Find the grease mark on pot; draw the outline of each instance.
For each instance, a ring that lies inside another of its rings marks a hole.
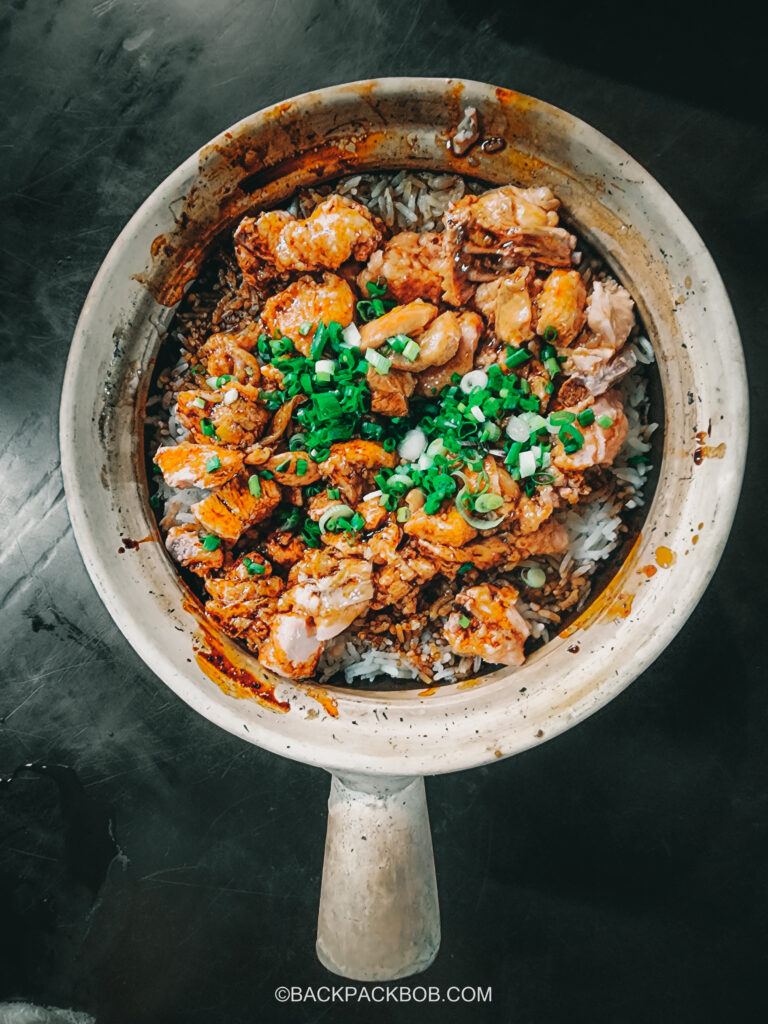
[[[665,546],[660,546],[656,548],[655,555],[656,563],[660,568],[667,569],[671,567],[677,560],[677,555],[669,548]]]

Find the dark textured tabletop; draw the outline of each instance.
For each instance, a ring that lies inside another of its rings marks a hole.
[[[767,801],[765,457],[767,150],[763,72],[756,30],[724,15],[715,25],[674,15],[624,24],[578,4],[567,13],[412,0],[222,0],[208,4],[178,0],[9,0],[0,13],[3,132],[0,142],[0,295],[2,382],[0,389],[0,775],[27,763],[67,766],[41,774],[25,770],[0,788],[0,1022],[28,1018],[11,1001],[82,1011],[103,1024],[230,1024],[279,1021],[662,1022],[765,1020]],[[117,233],[150,191],[187,156],[223,128],[258,108],[313,87],[390,73],[469,77],[531,93],[582,117],[624,147],[656,177],[694,222],[720,268],[740,325],[750,374],[753,440],[740,509],[720,567],[698,608],[671,646],[627,691],[578,728],[528,753],[485,768],[427,781],[444,929],[440,958],[414,985],[492,987],[492,1003],[276,1003],[276,986],[317,986],[335,981],[315,960],[314,939],[329,779],[323,772],[259,751],[207,723],[173,695],[130,649],[93,590],[72,538],[59,468],[56,418],[68,344],[89,285]]]

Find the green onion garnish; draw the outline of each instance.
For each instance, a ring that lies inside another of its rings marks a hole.
[[[544,571],[537,567],[532,567],[525,571],[523,577],[527,585],[532,588],[541,588],[546,582],[546,575]]]
[[[206,472],[211,473],[221,468],[221,463],[219,457],[215,455],[206,461]]]
[[[249,493],[253,496],[257,498],[261,497],[262,491],[260,479],[255,473],[249,477],[248,482]],[[261,471],[265,473],[269,471]]]
[[[312,328],[313,324],[311,321],[304,321],[299,328],[299,332],[301,336],[305,336],[309,333]]]
[[[297,460],[295,468],[295,472],[297,476],[302,476],[306,474],[308,466],[308,463],[306,459],[301,458]]]
[[[288,456],[275,466],[275,472],[282,472],[288,468],[291,464],[291,460],[290,456]]]
[[[206,402],[204,398],[198,396],[193,400],[192,404],[199,408],[205,408]]]
[[[606,429],[610,428],[613,425],[614,421],[612,417],[604,414],[597,418],[597,423],[601,428]]]
[[[407,506],[403,506],[397,509],[396,518],[397,522],[402,523],[406,522],[411,516],[411,511]]]
[[[403,356],[411,362],[414,362],[418,357],[420,353],[420,347],[414,340],[409,339],[402,352]]]
[[[457,569],[457,574],[462,575],[466,573],[475,567],[473,562],[469,561],[470,562],[465,562]]]
[[[578,413],[577,417],[578,423],[582,426],[587,426],[593,423],[595,419],[594,411],[590,408],[587,408]]]
[[[391,367],[391,360],[383,356],[374,349],[368,349],[365,353],[365,359],[380,375],[387,375]]]
[[[511,345],[507,348],[506,367],[511,369],[521,365],[532,358],[531,353],[525,348],[514,349]]]
[[[485,493],[479,495],[475,501],[475,510],[481,513],[491,512],[501,507],[504,503],[503,499],[500,495],[493,493]]]
[[[200,428],[203,435],[208,436],[212,436],[214,433],[214,428],[213,424],[211,420],[203,417],[200,421]]]
[[[550,325],[550,326],[545,327],[543,334],[544,339],[550,343],[558,339],[558,333],[555,327]]]
[[[340,497],[340,491],[335,488],[327,488],[327,497],[333,500],[338,500]]]
[[[464,614],[460,614],[458,621],[461,628],[467,628],[470,624],[470,619]]]
[[[219,547],[221,542],[219,537],[212,534],[208,534],[203,538],[202,545],[206,551],[214,551]]]

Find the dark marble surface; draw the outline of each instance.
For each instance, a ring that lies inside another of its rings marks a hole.
[[[638,15],[626,25],[579,6],[566,15],[400,0],[357,4],[349,0],[220,0],[215,5],[174,0],[11,0],[0,11],[3,134],[0,143],[0,237],[3,388],[0,394],[0,673],[0,773],[32,760],[73,767],[77,776],[24,773],[0,791],[0,997],[88,1011],[101,1023],[411,1020],[550,1022],[746,1021],[764,1019],[767,814],[765,566],[765,430],[761,412],[766,380],[766,133],[759,33],[735,17],[691,22],[668,7],[664,22]],[[83,568],[69,528],[58,463],[56,416],[68,342],[89,284],[114,238],[139,203],[190,152],[246,113],[305,89],[382,73],[468,76],[529,92],[583,117],[622,145],[652,172],[694,221],[722,271],[742,330],[750,371],[754,421],[751,466],[733,533],[714,581],[682,633],[642,678],[587,723],[543,747],[490,767],[428,782],[444,928],[441,957],[420,981],[432,985],[493,985],[491,1005],[277,1005],[275,986],[329,983],[313,952],[328,780],[323,773],[253,749],[199,718],[168,691],[136,656],[105,612]],[[119,854],[106,830],[111,819]]]

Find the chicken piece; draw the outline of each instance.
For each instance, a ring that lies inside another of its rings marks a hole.
[[[235,253],[245,281],[252,285],[258,285],[273,276],[295,271],[335,270],[348,260],[365,261],[381,242],[383,225],[364,206],[344,196],[333,194],[319,204],[306,220],[297,220],[284,211],[273,211],[261,214],[258,218],[244,217],[234,235]]]
[[[209,572],[222,568],[224,554],[220,545],[215,551],[206,550],[203,546],[202,541],[197,527],[193,523],[171,527],[168,531],[165,541],[166,548],[173,559],[181,565],[185,566],[198,575],[205,577]]]
[[[413,393],[416,386],[416,379],[412,373],[402,370],[393,369],[387,374],[381,374],[372,366],[368,367],[366,378],[372,393],[371,398],[371,411],[383,415],[393,417],[403,417],[407,415],[409,410],[408,399]]]
[[[372,254],[367,265],[358,275],[357,282],[362,293],[367,294],[366,285],[383,277],[387,283],[387,293],[401,303],[408,303],[419,298],[435,303],[440,301],[444,289],[442,267],[445,258],[443,234],[419,234],[404,230],[392,236],[383,247]]]
[[[308,549],[302,560],[292,567],[289,574],[290,589],[286,591],[280,603],[280,610],[293,612],[313,621],[317,640],[324,641],[336,636],[349,626],[354,619],[367,610],[374,593],[371,577],[372,569],[370,562],[363,558],[346,557],[326,549]]]
[[[484,329],[483,319],[477,314],[472,312],[462,312],[458,317],[461,334],[456,352],[445,364],[428,369],[418,375],[416,386],[417,393],[429,397],[438,393],[449,384],[454,373],[462,376],[472,370],[474,363],[474,357],[477,346]]]
[[[355,440],[332,445],[330,451],[330,455],[320,466],[321,474],[330,481],[332,486],[339,489],[343,495],[345,501],[354,506],[365,492],[372,489],[373,476],[382,468],[394,468],[398,456],[393,452],[388,452],[378,442],[363,440]]]
[[[285,451],[274,455],[267,461],[266,468],[274,474],[274,479],[280,484],[293,487],[302,487],[313,483],[320,479],[321,473],[318,464],[309,457],[308,453],[301,451]],[[300,473],[299,469],[303,469],[304,473]]]
[[[600,396],[610,389],[635,367],[638,359],[631,348],[617,354],[610,362],[594,366],[593,372],[574,375],[565,380],[558,392],[556,402],[558,409],[586,406],[591,398]],[[590,353],[599,350],[579,350]],[[578,350],[567,350],[575,355]]]
[[[274,445],[290,426],[296,407],[307,399],[303,394],[297,394],[280,406],[273,416],[267,432],[261,439],[261,446],[267,446]]]
[[[313,626],[308,618],[300,614],[286,613],[277,613],[271,621],[268,637],[258,650],[258,658],[262,666],[280,676],[291,679],[305,679],[311,677],[316,667],[323,649],[323,644],[317,637]]]
[[[284,588],[283,580],[272,575],[272,566],[255,552],[242,556],[224,576],[206,579],[206,589],[211,597],[206,603],[206,613],[230,635],[242,639],[253,649],[257,649],[259,644],[268,634],[269,620],[277,612],[277,601]],[[261,567],[261,573],[253,571],[255,565]]]
[[[404,525],[405,532],[410,536],[458,548],[477,537],[477,531],[464,520],[455,505],[451,504],[444,509],[434,514],[427,514],[421,509],[413,513]]]
[[[221,389],[221,396],[208,414],[219,443],[240,447],[248,447],[253,446],[263,432],[270,419],[270,412],[260,398],[258,388],[232,381]],[[200,426],[201,438],[205,436]]]
[[[240,471],[243,465],[244,456],[242,452],[210,444],[196,444],[188,442],[183,442],[176,445],[158,448],[153,460],[159,467],[167,484],[172,487],[183,489],[192,487],[201,488],[216,488],[226,483]]]
[[[403,231],[391,237],[383,248],[373,253],[366,268],[358,275],[357,284],[365,294],[367,284],[385,278],[388,288],[387,293],[401,303],[408,303],[419,298],[435,303],[442,300],[453,306],[461,306],[471,295],[473,287],[467,278],[467,270],[456,251],[453,240],[445,233],[418,233]]]
[[[382,316],[363,325],[360,329],[361,342],[360,347],[363,351],[370,348],[379,348],[389,338],[399,334],[411,336],[422,330],[437,316],[438,310],[435,305],[417,299],[404,305],[397,306],[387,312]]]
[[[262,320],[269,334],[289,338],[304,356],[308,356],[312,345],[314,330],[321,321],[326,324],[335,321],[345,328],[352,322],[355,305],[355,296],[346,281],[334,274],[325,273],[319,283],[309,276],[303,276],[267,300],[261,312]],[[312,324],[312,329],[301,333],[301,327],[306,324]]]
[[[546,486],[537,489],[531,497],[521,493],[515,509],[515,518],[519,531],[524,534],[534,533],[539,529],[543,522],[549,519],[558,503],[557,495],[551,486]]]
[[[428,559],[423,557],[415,547],[408,545],[396,553],[395,557],[374,573],[375,596],[371,604],[371,609],[378,610],[389,605],[396,605],[399,613],[405,615],[414,614],[422,586],[438,573],[438,566]]]
[[[456,602],[462,609],[452,613],[445,625],[443,632],[452,650],[459,655],[480,656],[485,662],[517,666],[524,664],[524,643],[530,635],[530,628],[516,608],[518,593],[512,586],[499,587],[488,584],[465,589],[456,596]],[[470,622],[465,626],[461,624],[468,618]]]
[[[534,313],[531,291],[533,280],[533,271],[531,267],[519,267],[513,273],[479,285],[476,290],[474,301],[477,308],[494,329],[497,338],[504,343],[519,347],[534,337],[533,323]]]
[[[535,300],[538,317],[536,330],[539,336],[546,337],[547,329],[554,328],[557,333],[556,339],[559,347],[567,347],[573,342],[580,332],[585,322],[586,291],[583,280],[577,270],[553,270],[544,281],[542,288]]]
[[[248,484],[248,476],[244,474],[235,477],[208,497],[192,505],[191,510],[197,521],[210,532],[229,541],[237,541],[245,529],[269,517],[280,502],[281,490],[275,480],[260,480],[261,495],[257,497],[250,492]]]
[[[502,565],[514,566],[519,560],[509,542],[500,535],[486,537],[461,547],[454,547],[448,544],[418,538],[415,543],[419,551],[437,565],[441,574],[449,578],[454,578],[459,567],[463,564],[470,562],[477,568],[483,570]]]
[[[417,374],[433,366],[442,366],[454,356],[458,349],[462,334],[461,324],[458,315],[451,311],[446,311],[435,318],[422,332],[415,334],[413,339],[419,346],[419,353],[415,360],[411,361],[401,353],[393,352],[391,358],[392,364],[396,369],[407,370]]]
[[[254,326],[250,326],[240,333],[219,333],[210,336],[200,350],[199,354],[201,361],[206,365],[208,376],[230,375],[242,383],[258,384],[260,377],[260,370],[258,361],[251,351],[256,344],[261,331]]]
[[[587,323],[600,345],[604,345],[616,352],[624,345],[635,323],[634,304],[627,290],[611,279],[603,281],[595,280],[590,296],[587,311]]]
[[[596,400],[592,408],[596,420],[588,426],[580,428],[584,438],[583,446],[579,450],[567,455],[560,443],[554,451],[552,461],[555,467],[564,471],[585,469],[591,466],[612,464],[628,433],[628,421],[623,409],[622,399],[618,392],[610,391]],[[599,421],[605,415],[611,420],[611,425],[604,427],[600,425]]]
[[[388,516],[387,510],[379,504],[379,498],[372,498],[359,504],[356,509],[364,518],[366,530],[374,530],[381,526],[384,521]]]
[[[289,568],[301,559],[307,549],[306,545],[301,537],[287,531],[278,531],[268,535],[265,539],[264,544],[267,554],[272,562],[284,568]]]
[[[369,539],[365,551],[365,557],[375,564],[387,564],[396,558],[396,551],[402,539],[402,531],[392,516],[389,522],[375,532]]]
[[[561,524],[553,519],[547,519],[535,532],[513,535],[512,540],[517,558],[519,562],[535,555],[564,553],[568,549],[569,543],[567,532]]]
[[[480,196],[468,195],[450,205],[444,217],[447,233],[456,240],[457,246],[463,238],[462,250],[466,255],[485,254],[504,257],[513,264],[532,261],[543,265],[569,266],[576,241],[575,237],[559,226],[557,211],[560,202],[547,187],[522,189],[510,184],[484,193]]]

